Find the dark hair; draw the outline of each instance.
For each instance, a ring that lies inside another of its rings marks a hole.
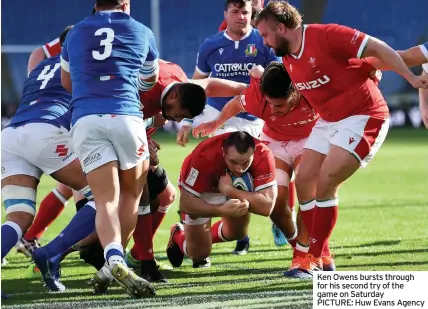
[[[206,101],[206,97],[205,90],[199,85],[194,84],[189,82],[179,84],[177,91],[178,99],[180,103],[180,107],[188,111],[192,118],[196,117],[202,113],[205,107]]]
[[[302,25],[302,16],[295,7],[288,3],[288,1],[270,1],[267,6],[264,7],[259,13],[256,18],[256,25],[262,20],[274,20],[285,25],[286,28],[290,29],[294,29]]]
[[[251,0],[226,0],[225,7],[225,11],[227,11],[229,7],[229,5],[233,4],[235,6],[241,9],[242,8],[246,5],[247,2],[250,2],[251,4]]]
[[[67,26],[60,35],[59,38],[60,46],[62,47],[68,33],[73,27],[73,25],[69,25],[71,26]]]
[[[96,5],[99,6],[103,7],[108,6],[118,6],[122,4],[124,0],[96,0]]]
[[[284,67],[282,63],[277,62],[273,61],[266,68],[260,81],[260,89],[262,93],[270,97],[275,98],[279,98],[288,97],[294,90],[292,82],[290,76]]]
[[[254,138],[248,133],[244,131],[236,131],[236,132],[229,133],[231,134],[223,141],[223,148],[225,149],[234,146],[239,154],[243,154],[247,153],[249,149],[255,150],[255,145]]]

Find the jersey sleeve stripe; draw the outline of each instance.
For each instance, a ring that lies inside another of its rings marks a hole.
[[[157,82],[147,82],[143,80],[140,78],[137,79],[138,89],[141,91],[148,91],[152,89],[156,83]]]
[[[424,64],[423,63],[422,67],[424,71],[428,74],[428,63]]]
[[[70,72],[70,69],[69,62],[68,62],[65,60],[64,60],[62,56],[60,57],[61,65],[62,69],[67,72]]]
[[[358,50],[356,58],[359,59],[361,58],[364,51],[367,45],[370,38],[370,36],[369,35],[365,35],[365,36]]]
[[[270,187],[277,185],[277,181],[275,179],[274,181],[264,184],[261,185],[255,188],[254,191],[257,192]]]
[[[208,72],[204,72],[197,67],[199,66],[196,66],[196,71],[200,74],[205,76],[209,76],[211,74]]]
[[[188,192],[196,196],[196,197],[200,197],[201,195],[201,194],[190,188],[182,182],[180,180],[180,187],[181,187]]]
[[[420,48],[422,52],[426,58],[427,62],[428,60],[428,50],[426,46],[424,45],[419,45]]]
[[[46,58],[50,58],[51,56],[49,51],[47,47],[45,46],[47,45],[43,45],[42,48],[43,52],[44,51]]]
[[[149,61],[144,63],[142,69],[141,67],[140,72],[139,74],[141,78],[146,79],[158,74],[159,70],[159,65],[157,60],[153,61]]]

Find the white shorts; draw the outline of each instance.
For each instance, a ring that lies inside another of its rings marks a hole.
[[[219,135],[225,133],[239,131],[243,131],[247,132],[254,137],[258,138],[262,130],[264,124],[263,120],[259,119],[252,121],[243,118],[237,117],[232,117],[220,128],[216,131],[214,135]],[[195,127],[201,124],[215,120],[220,115],[220,111],[207,104],[203,112],[203,113],[196,117],[194,119],[192,127]]]
[[[72,128],[71,133],[73,149],[80,160],[82,166],[85,173],[88,173],[101,166],[113,161],[118,161],[120,170],[126,170],[134,167],[144,160],[149,159],[149,153],[144,121],[140,117],[124,115],[115,115],[105,114],[103,115],[91,115],[80,118]]]
[[[311,149],[320,153],[328,155],[331,145],[336,145],[352,153],[360,163],[363,168],[370,162],[385,140],[389,127],[389,119],[382,119],[371,117],[367,115],[358,115],[349,117],[337,122],[328,122],[322,119],[318,120],[311,133],[304,148]]]
[[[227,197],[221,193],[204,193],[199,197],[201,198],[206,202],[213,205],[220,205],[224,204],[227,200]],[[183,223],[189,225],[202,225],[209,221],[212,218],[197,217],[193,218],[187,214],[183,213],[181,213]]]
[[[71,163],[76,157],[71,148],[70,144],[71,140],[69,131],[64,128],[45,123],[30,123],[15,128],[11,127],[5,128],[1,133],[1,160],[2,166],[1,179],[15,175],[27,175],[40,179],[43,173],[49,175],[61,169]]]
[[[268,147],[277,158],[291,166],[294,170],[296,168],[294,165],[296,158],[301,155],[306,142],[308,138],[303,139],[294,141],[278,141],[273,139],[269,137],[263,133],[261,133],[260,138],[261,141],[267,142],[266,144]]]

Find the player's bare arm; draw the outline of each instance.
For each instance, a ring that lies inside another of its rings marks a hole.
[[[198,137],[204,137],[212,134],[228,120],[241,112],[245,112],[244,111],[240,102],[240,97],[236,96],[227,103],[223,108],[217,119],[210,122],[204,123],[198,126],[193,129],[193,136],[197,138]]]
[[[180,201],[180,211],[192,216],[199,217],[220,217],[227,216],[238,217],[246,214],[247,210],[247,203],[239,201],[235,199],[229,200],[225,204],[221,205],[214,205],[207,203],[202,199],[184,190],[181,190]]]
[[[203,79],[207,78],[209,75],[207,75],[200,73],[196,68],[195,71],[192,77],[192,80],[196,80]]]
[[[362,57],[376,57],[383,63],[392,69],[392,70],[406,78],[411,85],[416,88],[428,88],[428,82],[423,78],[419,76],[415,76],[409,69],[399,54],[388,45],[384,42],[371,36],[362,54]]]
[[[202,79],[198,79],[191,81],[194,83],[204,88],[205,92],[208,97],[228,97],[238,95],[244,90],[246,89],[248,85],[244,83],[237,82],[229,80],[216,78],[206,78]]]
[[[426,62],[427,62],[427,60],[420,47],[419,46],[415,46],[403,51],[398,51],[396,52],[400,55],[404,62],[408,67],[412,67],[416,66],[421,65]],[[387,64],[383,63],[380,59],[372,57],[368,58],[367,57],[367,61],[377,69],[382,70],[391,70],[391,69]]]
[[[46,57],[45,53],[42,48],[43,47],[38,47],[40,48],[36,48],[30,55],[27,67],[27,74],[29,75],[32,70],[42,61],[47,58]]]
[[[277,186],[275,185],[261,190],[256,192],[249,192],[235,188],[232,183],[232,179],[229,174],[225,174],[220,178],[219,183],[219,190],[228,197],[241,200],[245,200],[249,202],[249,212],[259,215],[264,216],[270,216],[274,206],[276,200],[277,194]]]

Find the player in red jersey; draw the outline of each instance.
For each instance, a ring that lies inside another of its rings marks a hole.
[[[185,253],[192,259],[194,268],[211,264],[208,259],[211,251],[212,243],[224,242],[239,239],[245,234],[248,227],[250,212],[258,215],[269,216],[273,208],[277,194],[275,174],[274,156],[267,146],[244,131],[235,132],[222,134],[202,141],[184,161],[180,172],[179,185],[181,192],[179,207],[184,218],[184,227],[179,223],[172,226],[170,240],[166,250],[169,260],[174,267],[179,267],[182,263]],[[254,191],[250,192],[237,189],[232,184],[231,174],[240,178],[246,172],[252,175]],[[211,226],[211,217],[221,217],[222,219]]]
[[[406,78],[416,88],[426,88],[428,84],[424,78],[413,74],[406,66],[398,54],[386,44],[359,31],[338,25],[302,25],[302,18],[297,10],[287,2],[271,1],[258,15],[256,23],[266,45],[274,48],[278,56],[283,56],[283,62],[295,86],[321,116],[317,122],[305,146],[296,183],[298,195],[302,208],[306,209],[302,214],[305,224],[310,232],[311,242],[308,254],[296,268],[285,273],[287,277],[312,278],[313,270],[323,269],[322,252],[335,225],[337,217],[338,193],[339,186],[360,167],[364,167],[373,157],[385,139],[389,124],[389,113],[386,103],[377,87],[365,72],[364,61],[357,59],[362,57],[375,56]]]
[[[252,77],[250,86],[240,95],[228,102],[216,120],[197,126],[192,133],[196,136],[207,136],[214,131],[228,119],[238,113],[244,111],[263,119],[265,124],[260,138],[272,151],[275,157],[276,178],[278,187],[278,196],[276,200],[274,209],[271,215],[271,219],[286,236],[289,243],[294,249],[292,267],[298,264],[308,251],[309,243],[309,237],[299,214],[297,230],[291,216],[291,212],[286,203],[289,183],[293,173],[297,173],[304,145],[316,121],[319,117],[306,101],[293,87],[289,75],[281,63],[272,62],[265,70],[258,66],[249,71]],[[334,264],[331,258],[324,266],[324,270],[334,270]]]
[[[272,224],[272,232],[274,237],[274,241],[277,246],[284,246],[287,242],[286,238],[279,228],[274,224]],[[264,6],[264,0],[252,0],[252,9],[251,24],[254,28],[255,24],[255,18],[257,14]],[[249,244],[249,239],[247,236],[242,239],[244,240],[238,240],[234,253],[239,255],[244,254],[247,252]],[[288,201],[288,205],[294,213],[295,198],[296,192],[294,180],[289,183]],[[219,28],[219,32],[227,30],[227,21],[228,20],[224,19]]]
[[[146,89],[144,84],[139,84],[140,96],[144,119],[154,121],[160,115],[169,120],[180,121],[184,118],[193,118],[201,113],[205,105],[205,99],[201,105],[197,92],[205,91],[204,95],[214,97],[233,96],[238,94],[248,86],[246,84],[215,78],[208,78],[200,80],[189,80],[181,67],[174,63],[159,59],[159,77],[157,83],[150,90]],[[167,282],[159,270],[159,266],[154,259],[153,244],[153,239],[155,232],[161,223],[164,217],[175,193],[173,186],[165,198],[169,205],[160,205],[157,212],[151,211],[151,205],[144,201],[140,202],[137,224],[133,234],[135,244],[125,258],[128,265],[132,267],[140,268],[140,275],[147,280],[153,282]],[[92,282],[97,292],[106,291],[110,281],[105,274],[105,270],[101,269],[95,275]],[[149,202],[153,204],[153,199]]]

